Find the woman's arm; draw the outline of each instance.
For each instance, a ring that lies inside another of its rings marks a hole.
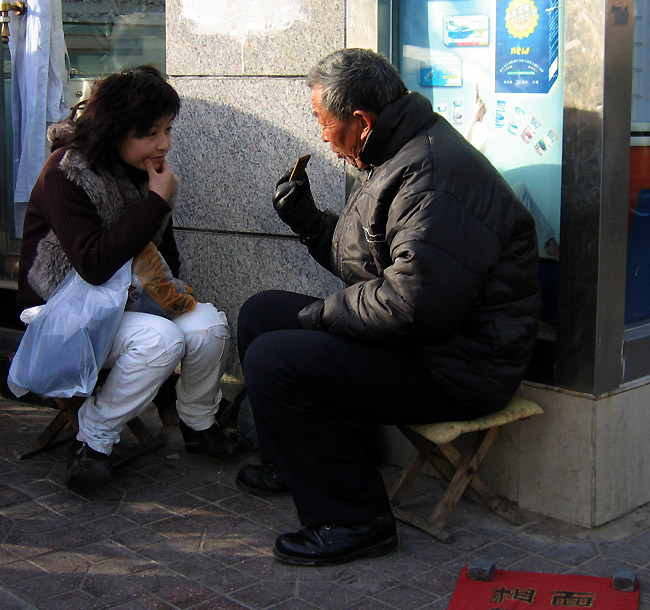
[[[94,205],[82,189],[66,178],[62,171],[57,168],[47,173],[41,184],[42,209],[45,220],[59,240],[66,255],[81,277],[92,284],[99,285],[106,281],[130,258],[136,255],[154,237],[170,210],[168,204],[157,194],[150,192],[146,197],[130,206],[110,227],[105,227]]]
[[[168,265],[174,277],[177,278],[180,272],[180,264],[181,266],[180,255],[175,240],[173,229],[173,220],[170,218],[167,224],[160,244],[158,248],[159,251]]]

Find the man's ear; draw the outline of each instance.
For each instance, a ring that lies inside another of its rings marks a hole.
[[[365,140],[373,128],[375,123],[378,116],[377,114],[371,111],[360,110],[356,110],[352,115],[362,122],[362,130],[360,136],[361,140]]]

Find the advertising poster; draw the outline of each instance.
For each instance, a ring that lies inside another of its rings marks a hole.
[[[560,215],[563,101],[563,78],[562,55],[564,6],[557,0],[400,0],[400,72],[408,88],[420,92],[431,100],[433,108],[488,157],[535,216],[540,246],[540,256],[551,259],[558,258]]]

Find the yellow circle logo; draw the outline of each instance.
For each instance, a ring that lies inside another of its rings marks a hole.
[[[522,39],[532,34],[538,24],[539,18],[538,10],[533,0],[512,0],[506,9],[505,20],[507,30],[512,37]]]

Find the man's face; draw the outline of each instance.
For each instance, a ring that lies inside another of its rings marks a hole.
[[[359,155],[365,137],[364,132],[366,125],[359,116],[354,115],[346,120],[339,119],[330,112],[324,109],[322,105],[322,86],[315,86],[311,92],[311,101],[313,114],[321,127],[322,133],[322,140],[329,143],[331,149],[339,159],[344,159],[358,169],[363,169],[367,166],[359,160]]]

